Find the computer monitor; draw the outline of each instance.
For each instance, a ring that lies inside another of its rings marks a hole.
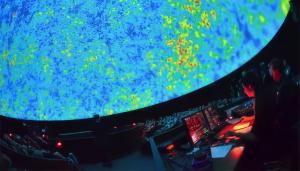
[[[211,129],[209,130],[214,130],[220,126],[221,126],[221,122],[222,123],[220,118],[221,118],[219,111],[214,107],[210,106],[203,110],[205,116],[207,120],[209,128]]]
[[[183,118],[183,121],[188,131],[189,137],[192,144],[194,145],[199,142],[202,138],[204,138],[206,133],[208,132],[208,128],[203,114],[202,112],[198,112]]]

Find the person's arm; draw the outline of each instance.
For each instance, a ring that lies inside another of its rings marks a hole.
[[[229,132],[226,133],[226,136],[234,136],[239,137],[242,141],[255,142],[258,140],[257,136],[253,133],[252,132],[246,133],[238,133],[229,131]]]

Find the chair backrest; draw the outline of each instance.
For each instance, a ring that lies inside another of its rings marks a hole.
[[[72,165],[67,161],[69,160],[59,159],[43,158],[26,155],[17,151],[16,151],[12,148],[6,142],[1,139],[0,140],[0,147],[1,151],[8,155],[8,156],[13,162],[13,166],[16,168],[42,170],[48,169],[51,170],[64,170],[68,171],[69,170],[73,170],[73,169]]]

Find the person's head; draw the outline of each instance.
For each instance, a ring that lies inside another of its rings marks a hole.
[[[100,122],[100,118],[99,114],[94,114],[93,118],[95,122]]]
[[[274,81],[279,82],[281,79],[283,75],[284,71],[284,62],[281,60],[277,58],[272,59],[269,63],[268,68],[269,66],[269,72],[271,76]]]
[[[254,70],[250,70],[242,73],[241,82],[244,92],[248,97],[256,97],[258,90],[259,92],[262,86],[262,81],[258,73]]]

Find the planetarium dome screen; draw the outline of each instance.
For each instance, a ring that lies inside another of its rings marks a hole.
[[[0,0],[0,114],[8,117],[35,120],[65,120],[89,118],[95,113],[103,115],[110,115],[142,108],[170,100],[196,90],[221,78],[236,69],[256,55],[274,36],[281,26],[289,10],[288,0],[141,0],[61,0],[45,1],[23,0]]]

